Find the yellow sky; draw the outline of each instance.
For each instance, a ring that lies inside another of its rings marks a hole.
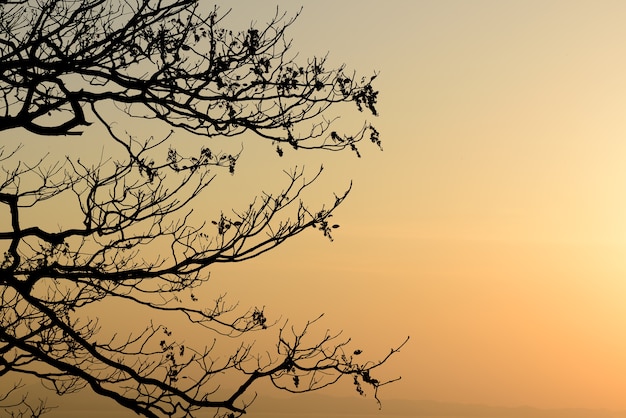
[[[626,408],[626,183],[626,4],[622,2],[524,1],[391,1],[309,1],[291,33],[297,51],[330,53],[330,59],[365,72],[380,70],[381,116],[374,122],[384,135],[384,153],[367,150],[365,159],[354,161],[346,155],[327,162],[331,190],[343,187],[347,178],[355,181],[354,194],[337,216],[342,226],[331,245],[316,236],[304,237],[249,265],[217,270],[214,278],[234,274],[258,279],[255,297],[267,297],[269,309],[278,305],[299,318],[326,312],[329,326],[339,327],[372,347],[370,352],[381,353],[409,333],[413,340],[387,371],[402,373],[404,380],[386,390],[384,396],[508,405]],[[261,2],[248,13],[261,15],[270,2]],[[282,9],[292,9],[292,2],[281,2]]]
[[[401,374],[403,380],[381,392],[381,397],[437,400],[511,406],[626,408],[626,101],[626,3],[622,1],[421,1],[307,0],[302,15],[289,33],[302,57],[329,52],[329,62],[346,64],[366,75],[379,70],[380,116],[373,121],[383,136],[384,153],[364,146],[362,160],[348,153],[340,155],[296,154],[279,161],[270,147],[246,146],[235,177],[221,176],[215,184],[217,196],[248,200],[241,191],[275,190],[280,184],[256,184],[260,172],[272,179],[282,166],[305,162],[312,171],[322,161],[328,169],[310,202],[328,198],[354,180],[353,194],[335,216],[340,225],[333,244],[312,232],[250,263],[213,268],[210,291],[224,289],[243,306],[266,306],[267,314],[301,321],[325,313],[321,328],[342,329],[376,358],[410,334],[411,342],[384,370],[388,378]],[[249,1],[233,4],[232,20],[248,22],[252,15],[263,24],[273,13],[275,1]],[[280,9],[295,12],[299,2],[279,1]],[[351,116],[341,122],[362,123]]]

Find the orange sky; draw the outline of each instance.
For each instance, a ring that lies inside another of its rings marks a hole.
[[[388,373],[401,372],[403,380],[385,391],[384,396],[516,406],[626,408],[626,196],[626,25],[625,2],[523,1],[391,1],[309,1],[291,33],[297,51],[330,54],[330,61],[343,62],[361,71],[380,70],[381,116],[374,122],[384,135],[384,153],[368,149],[361,161],[345,155],[327,162],[330,190],[341,188],[350,177],[355,181],[354,194],[337,216],[342,226],[331,245],[314,235],[302,238],[250,265],[216,271],[215,277],[250,274],[259,279],[255,297],[266,294],[268,307],[280,306],[294,318],[326,312],[328,322],[370,345],[370,353],[382,353],[408,333],[412,343],[389,365]],[[271,11],[270,2],[260,2],[254,9],[260,23]],[[290,286],[294,295],[273,302],[273,295]],[[281,2],[286,11],[293,2]]]
[[[213,269],[211,286],[206,292],[226,290],[244,306],[266,306],[268,314],[301,321],[325,313],[321,328],[341,329],[361,345],[368,356],[381,357],[408,334],[412,340],[385,370],[387,377],[404,376],[400,382],[381,391],[381,397],[476,403],[508,406],[626,408],[626,72],[626,3],[621,1],[419,1],[309,0],[289,33],[302,57],[329,52],[330,63],[344,63],[366,75],[379,70],[380,116],[373,121],[383,136],[384,153],[365,146],[360,161],[349,153],[339,155],[295,154],[278,161],[272,148],[247,145],[234,177],[223,175],[215,185],[218,197],[248,200],[242,189],[253,193],[281,186],[273,182],[282,167],[304,163],[313,171],[322,161],[327,169],[310,202],[328,199],[354,179],[354,193],[337,213],[338,229],[333,243],[312,232],[252,262]],[[231,20],[266,22],[274,12],[275,1],[237,2]],[[279,1],[280,9],[295,12],[298,2]],[[362,124],[351,116],[341,122]]]

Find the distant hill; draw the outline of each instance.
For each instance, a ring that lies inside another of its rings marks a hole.
[[[306,416],[307,414],[319,416],[338,416],[347,415],[367,417],[426,417],[433,418],[437,417],[472,418],[626,418],[626,411],[617,411],[590,409],[541,409],[529,407],[502,407],[473,404],[450,403],[422,400],[384,400],[381,411],[372,399],[344,398],[307,394],[307,395],[284,399],[270,398],[265,397],[257,399],[247,414],[248,418],[254,418],[256,414],[265,416],[269,414],[277,414]]]
[[[395,400],[383,399],[382,410],[371,397],[363,398],[357,396],[349,397],[338,397],[322,395],[314,392],[291,396],[281,394],[277,397],[259,396],[249,408],[245,418],[344,418],[499,418],[626,418],[626,411],[614,411],[598,409],[543,409],[528,407],[502,407],[474,404],[449,403],[423,400]],[[113,401],[95,395],[87,389],[79,393],[51,400],[51,404],[60,406],[44,416],[46,418],[82,418],[88,416],[94,418],[129,418],[138,416],[130,411],[120,411]]]

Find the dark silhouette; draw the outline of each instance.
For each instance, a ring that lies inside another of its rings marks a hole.
[[[331,240],[334,226],[329,219],[350,191],[335,196],[329,204],[312,209],[298,198],[322,170],[307,179],[301,168],[288,172],[288,182],[280,192],[263,194],[242,210],[227,211],[196,226],[190,219],[191,208],[221,168],[234,173],[239,153],[215,151],[208,139],[246,134],[246,140],[266,140],[281,156],[290,149],[354,150],[364,138],[380,146],[379,133],[368,123],[350,135],[331,130],[332,118],[324,116],[332,105],[352,102],[358,110],[375,114],[377,93],[370,84],[375,77],[356,78],[341,68],[326,69],[324,59],[312,58],[299,64],[292,59],[285,31],[295,20],[278,13],[266,26],[233,32],[222,25],[226,14],[216,8],[205,13],[195,0],[139,0],[124,2],[100,0],[0,1],[0,131],[5,136],[0,146],[0,247],[0,381],[6,390],[0,397],[0,410],[12,416],[38,416],[49,409],[44,402],[28,400],[19,391],[21,378],[36,378],[60,395],[87,388],[143,416],[192,417],[211,407],[217,416],[240,417],[254,398],[249,387],[259,379],[270,380],[277,388],[302,393],[327,386],[348,375],[361,393],[370,386],[375,396],[382,383],[371,374],[402,346],[377,361],[360,361],[361,350],[343,352],[349,341],[329,333],[314,342],[308,334],[313,320],[300,329],[286,324],[278,328],[274,354],[253,351],[254,332],[272,327],[262,308],[239,311],[220,296],[208,306],[197,299],[197,288],[208,280],[208,268],[213,264],[245,261],[273,249],[288,239],[314,227]],[[134,304],[140,315],[171,315],[206,333],[207,347],[194,348],[177,339],[176,331],[151,322],[139,333],[124,335],[100,328],[99,321],[82,313],[107,300]],[[96,163],[69,150],[67,159],[36,155],[39,138],[55,141],[64,135],[102,136],[104,131],[109,143]],[[133,118],[150,119],[169,127],[161,138],[140,138],[141,132],[133,132]],[[70,221],[33,218],[32,211],[55,203],[63,214],[75,214]],[[182,130],[193,133],[200,145],[194,154],[177,139]],[[239,382],[229,393],[221,391],[221,378]],[[237,343],[225,357],[218,338]],[[22,138],[20,145],[6,145],[17,137]]]

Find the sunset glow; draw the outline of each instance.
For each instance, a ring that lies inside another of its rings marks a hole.
[[[315,330],[340,332],[369,358],[380,359],[410,336],[409,343],[379,371],[385,379],[403,378],[379,390],[381,400],[418,400],[508,407],[626,409],[626,78],[626,2],[622,1],[375,0],[217,2],[224,12],[233,7],[224,24],[244,28],[252,22],[263,26],[279,10],[293,16],[303,4],[302,13],[286,33],[299,60],[328,54],[329,67],[344,64],[359,77],[377,76],[374,86],[379,90],[379,116],[333,108],[336,126],[362,127],[364,118],[381,133],[383,151],[369,143],[360,145],[362,159],[350,152],[287,151],[279,159],[273,145],[247,136],[216,140],[215,147],[242,152],[235,175],[220,172],[189,218],[209,222],[221,209],[242,208],[264,191],[278,191],[284,184],[284,171],[301,166],[311,178],[323,164],[322,177],[302,198],[315,204],[330,203],[353,183],[350,195],[334,214],[333,243],[314,230],[250,261],[211,267],[211,279],[196,295],[204,302],[224,293],[242,308],[261,306],[272,322],[298,327],[322,314]],[[40,149],[62,156],[70,150],[95,158],[108,151],[77,136],[42,140]],[[146,323],[143,314],[109,302],[104,312],[92,311],[115,329],[136,320]],[[44,220],[54,227],[63,217],[80,222],[62,206],[30,214],[33,224]],[[165,127],[139,119],[123,129],[147,136]],[[351,380],[320,393],[335,397],[356,396]],[[179,133],[180,147],[199,145],[199,139],[188,133]],[[8,144],[23,141],[6,130],[0,138]],[[285,396],[264,386],[257,389],[264,396]],[[186,342],[206,343],[193,333]],[[55,409],[51,418],[65,416]]]
[[[298,51],[330,52],[329,57],[360,70],[380,70],[381,116],[374,121],[384,134],[384,153],[368,152],[364,159],[328,165],[333,177],[355,179],[354,194],[342,210],[337,241],[328,247],[312,236],[248,266],[280,284],[293,283],[310,297],[284,303],[310,315],[321,310],[350,334],[384,353],[390,342],[411,334],[411,342],[386,371],[403,375],[402,381],[384,390],[387,397],[514,406],[611,408],[626,409],[623,393],[626,383],[626,140],[626,29],[623,24],[626,8],[622,2],[528,2],[396,1],[383,5],[376,2],[307,2],[293,35]],[[311,259],[311,253],[324,260],[322,265]]]

